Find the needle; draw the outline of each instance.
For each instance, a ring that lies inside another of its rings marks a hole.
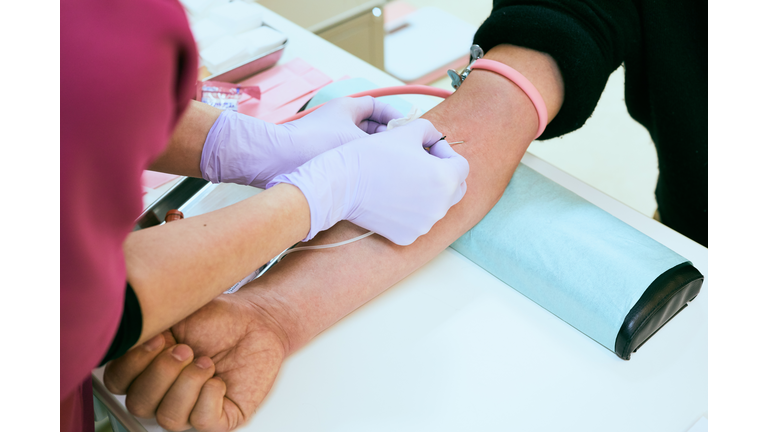
[[[451,146],[458,144],[464,143],[464,141],[456,141],[458,142],[446,143]],[[446,136],[441,137],[438,141],[443,140],[445,140]],[[426,151],[429,147],[424,147]]]
[[[448,143],[448,145],[454,145],[464,143],[464,141],[458,141],[456,142]],[[442,136],[438,141],[443,140],[445,140],[446,136]]]

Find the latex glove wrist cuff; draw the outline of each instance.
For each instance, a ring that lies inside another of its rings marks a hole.
[[[221,140],[217,138],[220,136],[222,130],[227,122],[227,113],[230,111],[223,111],[217,118],[208,133],[205,140],[201,155],[200,169],[202,178],[213,183],[221,183],[221,171],[220,162],[217,157]]]
[[[333,197],[334,192],[347,189],[348,185],[338,185],[341,187],[333,187],[333,184],[338,183],[339,178],[330,178],[319,170],[310,171],[309,167],[302,166],[292,173],[278,175],[266,185],[266,190],[280,183],[290,184],[298,188],[304,195],[310,209],[310,230],[302,242],[306,242],[312,239],[321,231],[328,229],[344,218],[343,209],[347,206],[336,206],[332,205],[339,197]]]
[[[223,111],[210,129],[202,150],[200,166],[202,178],[213,183],[233,183],[263,188],[270,179],[280,173],[272,166],[279,158],[274,155],[274,144],[281,140],[284,134],[282,127],[231,111]]]

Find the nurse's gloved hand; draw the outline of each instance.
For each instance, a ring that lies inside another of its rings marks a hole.
[[[209,132],[203,148],[200,167],[203,178],[214,183],[227,182],[264,188],[266,184],[277,175],[290,172],[319,154],[353,140],[386,130],[386,126],[389,121],[403,116],[394,107],[368,96],[359,98],[336,98],[303,118],[281,125],[277,125],[230,111],[224,111],[218,118]]]
[[[348,220],[361,227],[381,235],[399,245],[410,245],[420,236],[428,232],[437,221],[443,218],[451,206],[459,202],[466,192],[466,180],[469,170],[468,162],[444,141],[438,141],[442,136],[427,119],[418,119],[406,125],[386,132],[359,139],[324,153],[304,164],[291,173],[280,175],[270,182],[267,187],[280,183],[289,183],[299,187],[309,203],[311,218],[310,231],[304,241],[312,239],[318,232],[328,229],[341,220]],[[431,146],[429,153],[423,149]]]

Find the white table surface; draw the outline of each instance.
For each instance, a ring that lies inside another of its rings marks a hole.
[[[700,295],[635,353],[627,362],[503,283],[449,247],[422,268],[315,338],[312,342],[286,360],[272,390],[244,431],[470,431],[686,431],[707,414],[708,250],[528,153],[522,162],[691,260],[706,277]],[[401,82],[267,10],[264,22],[287,34],[290,40],[280,63],[299,56],[334,79],[344,76],[363,77],[384,87]],[[234,185],[219,185],[194,211],[212,210],[258,191]],[[427,111],[439,101],[429,97],[405,97]],[[164,430],[151,421],[140,421],[148,432]],[[122,397],[114,399],[114,410],[123,410]]]

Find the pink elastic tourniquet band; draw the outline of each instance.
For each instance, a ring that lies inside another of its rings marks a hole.
[[[547,124],[548,116],[546,106],[540,94],[533,84],[520,73],[514,69],[502,63],[496,61],[485,59],[479,59],[471,66],[472,70],[481,69],[491,71],[499,74],[507,78],[518,86],[529,98],[533,104],[538,114],[538,129],[536,135],[536,139],[542,134]]]
[[[422,85],[405,85],[401,86],[389,87],[368,90],[346,96],[354,98],[365,96],[380,97],[385,96],[411,94],[416,94],[433,96],[437,97],[446,98],[452,94],[451,91],[439,88]],[[322,104],[298,113],[288,118],[277,123],[279,124],[286,123],[300,118],[314,111],[324,104]]]
[[[502,63],[491,60],[483,59],[479,59],[472,65],[472,69],[482,69],[491,71],[499,74],[507,78],[524,91],[533,104],[537,112],[539,122],[536,137],[537,139],[544,130],[547,124],[548,117],[547,110],[542,97],[534,85],[521,74],[510,67]],[[418,94],[446,98],[452,94],[451,91],[435,87],[420,85],[404,85],[402,86],[388,87],[364,91],[347,96],[350,97],[357,97],[368,96],[377,97],[408,94]],[[312,112],[324,104],[322,104],[298,113],[277,123],[286,123],[300,118]]]

